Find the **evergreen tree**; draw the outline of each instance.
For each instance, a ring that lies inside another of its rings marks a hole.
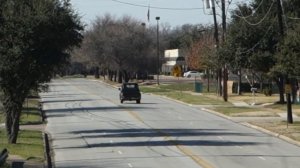
[[[4,94],[4,99],[3,104],[6,117],[6,129],[9,143],[16,143],[19,130],[19,122],[23,103],[30,90],[39,88],[40,83],[49,82],[54,72],[68,62],[70,49],[80,43],[82,36],[80,32],[83,28],[78,17],[71,8],[71,6],[68,0],[63,1],[57,0],[1,0],[0,6],[0,77],[2,81],[0,86]]]

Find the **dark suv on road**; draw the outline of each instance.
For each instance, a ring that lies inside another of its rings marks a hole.
[[[119,96],[120,98],[120,102],[122,103],[126,100],[131,101],[135,101],[139,104],[141,100],[141,94],[137,83],[123,83],[121,87],[120,89],[119,87],[120,92]]]

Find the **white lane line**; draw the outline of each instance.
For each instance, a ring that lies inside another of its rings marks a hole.
[[[224,140],[224,138],[220,136],[217,137],[221,140]]]
[[[265,158],[260,156],[261,157],[257,157],[262,160],[267,160]]]
[[[121,156],[123,154],[122,151],[119,150],[118,152]]]
[[[131,163],[128,163],[128,165],[130,168],[134,168],[133,167]]]
[[[244,147],[238,146],[236,145],[235,147],[242,149]]]

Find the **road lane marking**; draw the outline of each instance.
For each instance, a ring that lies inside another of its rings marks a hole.
[[[189,149],[181,145],[176,145],[177,148],[186,155],[193,159],[197,164],[204,168],[215,168],[212,165],[200,157],[196,155]]]
[[[220,136],[217,137],[221,140],[224,140],[224,138]]]
[[[134,168],[133,167],[131,163],[128,163],[128,165],[130,168]]]
[[[118,152],[121,156],[123,154],[122,151],[119,150]]]
[[[180,151],[193,160],[199,165],[204,168],[215,168],[210,163],[203,159],[199,156],[194,154],[191,150],[183,146],[178,144],[177,141],[172,139],[167,133],[163,132],[158,129],[152,129],[154,130],[161,135],[165,136],[165,138],[164,139],[172,144],[177,147]],[[126,111],[139,121],[147,125],[145,122],[139,115],[132,111],[128,110]]]
[[[260,156],[261,157],[257,157],[262,160],[267,160],[265,158]]]
[[[137,114],[135,112],[127,110],[129,111],[126,111],[134,117],[134,118],[143,123],[145,123],[143,119]]]
[[[236,145],[235,147],[242,149],[243,147]]]

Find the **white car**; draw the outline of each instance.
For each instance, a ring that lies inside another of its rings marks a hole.
[[[205,74],[195,71],[187,71],[189,72],[185,72],[183,76],[187,78],[193,78],[197,77],[201,77]]]

